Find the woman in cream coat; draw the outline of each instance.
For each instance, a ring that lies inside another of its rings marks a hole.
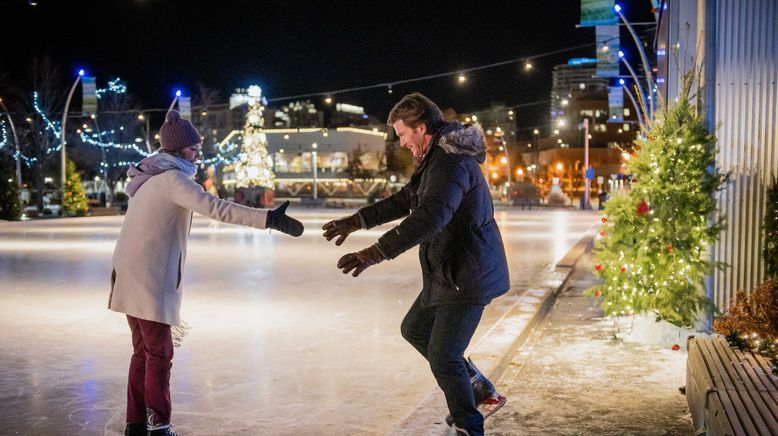
[[[190,231],[193,211],[219,221],[262,229],[271,228],[297,237],[303,233],[303,225],[298,221],[284,214],[289,202],[274,210],[260,210],[221,200],[207,193],[193,179],[202,140],[196,128],[176,111],[170,111],[160,130],[160,151],[128,169],[128,174],[132,179],[127,189],[130,200],[112,260],[111,287],[108,308],[126,314],[132,334],[133,350],[128,377],[126,435],[175,435],[170,426],[171,405],[169,383],[173,354],[173,328],[181,326],[180,311],[182,296],[182,276],[186,259],[187,239]]]

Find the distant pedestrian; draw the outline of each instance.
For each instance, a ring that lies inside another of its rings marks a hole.
[[[169,111],[160,130],[160,150],[129,169],[128,174],[132,179],[126,188],[130,200],[112,259],[111,288],[108,305],[109,309],[126,314],[132,336],[133,354],[130,362],[127,393],[127,409],[125,435],[175,435],[170,425],[172,408],[169,383],[176,332],[181,333],[180,309],[182,297],[182,278],[186,257],[187,240],[191,227],[193,211],[220,221],[262,229],[272,228],[296,237],[303,233],[302,223],[284,214],[289,202],[273,210],[259,210],[221,200],[207,193],[193,179],[201,145],[201,138],[196,128],[176,111]]]
[[[463,355],[480,321],[485,306],[510,289],[508,268],[500,231],[493,217],[494,211],[488,185],[479,166],[485,161],[486,149],[483,132],[477,126],[445,121],[437,105],[422,95],[415,93],[404,97],[390,112],[387,123],[394,128],[402,147],[412,150],[417,167],[409,182],[397,193],[361,209],[356,214],[324,224],[324,237],[329,241],[337,236],[336,245],[340,245],[350,233],[406,217],[401,223],[381,236],[376,244],[360,251],[344,255],[336,266],[356,277],[368,267],[395,257],[418,244],[424,287],[402,322],[401,333],[428,361],[433,374],[445,396],[450,414],[446,421],[456,433],[474,436],[484,434],[483,416],[477,407],[481,405],[487,416],[505,404],[505,398],[497,393],[492,383]]]

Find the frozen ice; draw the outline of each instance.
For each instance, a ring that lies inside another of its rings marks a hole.
[[[426,362],[399,335],[400,322],[417,295],[422,282],[416,249],[365,271],[359,278],[346,277],[334,266],[341,255],[370,245],[393,224],[352,234],[341,248],[321,238],[321,226],[327,221],[354,211],[290,210],[291,215],[301,218],[307,229],[302,237],[295,239],[279,233],[219,224],[196,214],[190,238],[185,272],[182,317],[193,329],[176,351],[171,379],[174,427],[187,435],[245,432],[249,434],[384,434],[436,386]],[[107,310],[109,263],[123,217],[94,217],[0,223],[0,427],[3,433],[109,435],[121,434],[124,424],[126,379],[131,349],[129,330],[124,316]],[[544,281],[558,261],[598,219],[593,213],[565,211],[498,211],[495,216],[502,230],[511,271],[512,295],[518,295]],[[496,322],[507,305],[498,299],[487,310],[474,342]]]

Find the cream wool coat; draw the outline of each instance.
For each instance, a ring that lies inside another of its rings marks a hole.
[[[187,240],[191,227],[192,211],[222,222],[264,229],[268,211],[247,207],[219,199],[205,192],[202,187],[180,170],[172,169],[154,176],[147,180],[130,200],[112,259],[111,288],[108,305],[109,309],[138,318],[175,326],[180,325],[180,309],[182,297],[182,277],[186,256]]]

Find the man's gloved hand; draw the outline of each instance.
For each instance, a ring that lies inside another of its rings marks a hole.
[[[267,215],[266,228],[274,229],[295,237],[302,235],[304,228],[303,224],[299,221],[286,215],[285,212],[290,203],[288,200],[274,210],[268,210]]]
[[[358,252],[346,254],[338,261],[337,267],[345,274],[347,274],[351,271],[354,270],[353,276],[356,277],[367,268],[381,262],[386,259],[377,247],[377,243],[371,246]]]
[[[351,233],[362,228],[360,219],[357,213],[352,215],[344,218],[331,221],[325,224],[322,228],[324,231],[323,237],[324,236],[328,242],[338,235],[338,238],[335,243],[339,247]]]

